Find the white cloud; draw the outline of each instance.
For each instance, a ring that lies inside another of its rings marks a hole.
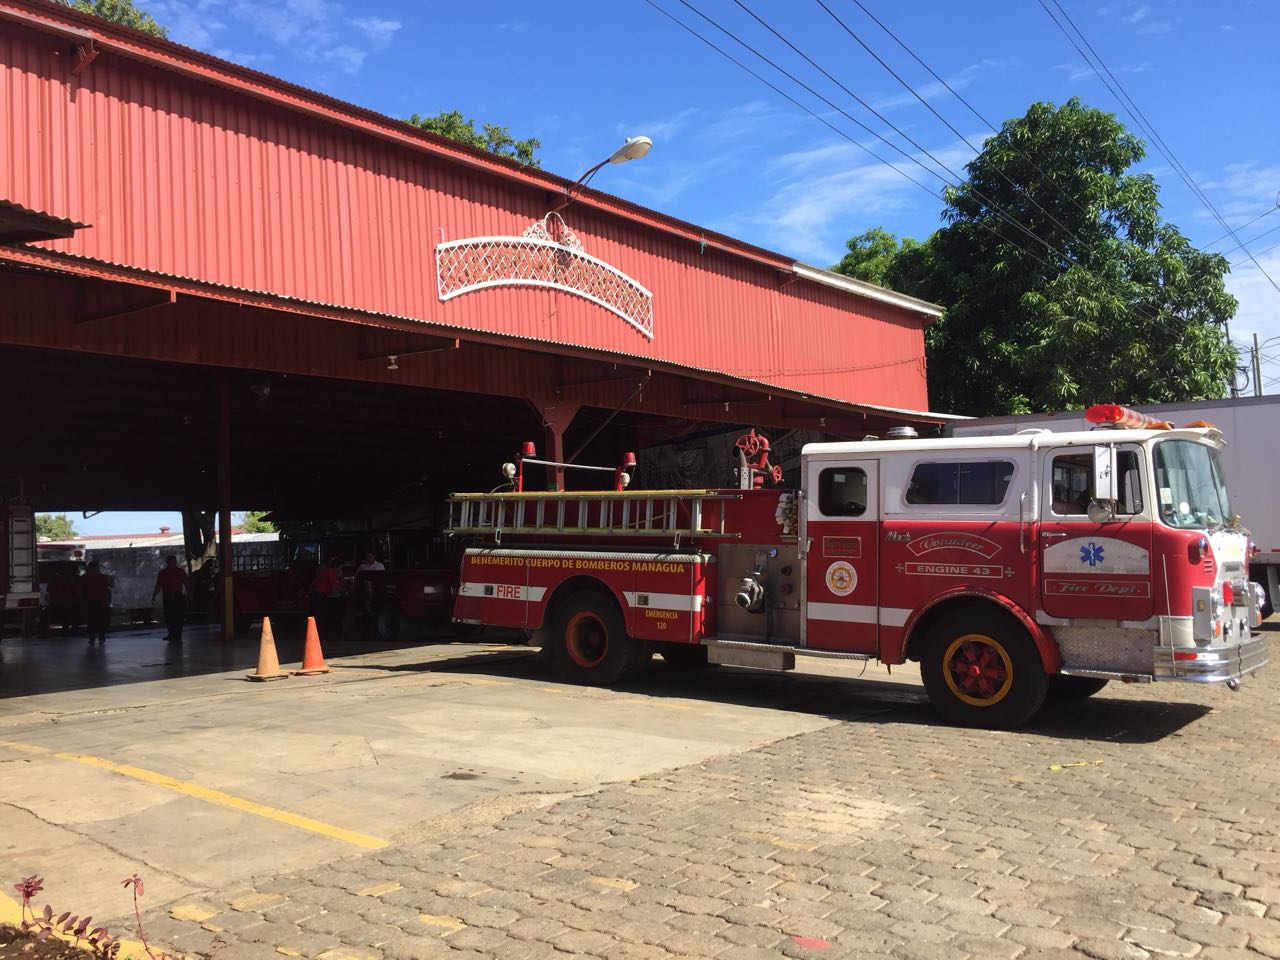
[[[1058,72],[1066,72],[1068,83],[1076,83],[1085,79],[1098,77],[1097,71],[1089,65],[1076,62],[1069,62],[1054,65],[1051,69]],[[1144,61],[1137,64],[1122,65],[1111,68],[1111,72],[1116,75],[1145,73],[1151,69],[1151,61]]]
[[[377,50],[385,48],[392,40],[397,32],[401,29],[402,25],[399,21],[374,17],[352,19],[350,23],[366,36],[369,43]]]
[[[935,99],[947,93],[947,86],[958,92],[972,85],[979,75],[987,71],[1003,71],[1016,68],[1020,65],[1017,57],[1012,56],[1002,59],[993,59],[987,58],[967,66],[949,78],[945,78],[946,84],[934,81],[915,88],[917,94],[926,101]],[[917,97],[908,91],[873,101],[872,105],[876,110],[884,111],[907,105],[918,103]]]
[[[775,239],[771,247],[824,266],[838,259],[847,237],[881,220],[917,207],[924,197],[922,191],[901,174],[905,173],[929,187],[938,185],[913,164],[901,159],[892,166],[876,162],[850,143],[822,143],[781,156],[766,168],[777,188],[755,213],[737,216],[716,227],[730,233],[767,231]],[[932,152],[940,161],[958,171],[974,154],[965,143],[957,142]]]
[[[250,67],[262,67],[290,56],[307,64],[330,65],[347,74],[359,72],[370,53],[387,48],[401,28],[400,21],[376,15],[350,16],[347,7],[333,0],[160,0],[139,0],[139,5],[167,28],[171,39]],[[276,52],[244,53],[226,45],[229,36],[247,30],[260,35],[282,50]]]
[[[1115,14],[1121,24],[1133,28],[1137,34],[1147,36],[1166,34],[1174,30],[1175,20],[1165,16],[1150,3],[1143,0],[1120,0],[1120,2],[1104,5],[1096,11],[1100,17],[1108,18]]]
[[[640,122],[629,122],[616,125],[616,131],[621,137],[640,136],[648,136],[654,141],[655,145],[672,140],[686,127],[691,119],[699,113],[699,108],[689,107],[665,118]]]

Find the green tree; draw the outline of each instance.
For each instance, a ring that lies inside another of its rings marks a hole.
[[[49,514],[37,514],[35,518],[37,537],[41,539],[58,540],[66,540],[74,538],[77,533],[71,520],[64,514],[55,515]]]
[[[517,141],[506,127],[485,123],[477,131],[475,122],[458,111],[447,111],[427,118],[414,113],[409,119],[409,123],[422,129],[516,161],[529,167],[539,167],[540,163],[536,156],[536,151],[541,145],[540,139],[532,138]]]
[[[247,511],[241,515],[240,525],[246,533],[269,533],[276,532],[277,528],[275,524],[263,519],[268,511]]]
[[[113,21],[163,38],[167,37],[167,30],[147,13],[137,8],[131,0],[59,0],[82,12],[96,15]]]
[[[981,415],[1057,410],[1107,401],[1138,403],[1221,398],[1238,359],[1221,326],[1234,315],[1237,303],[1225,290],[1226,258],[1196,250],[1174,225],[1161,221],[1157,186],[1152,175],[1126,172],[1145,156],[1145,145],[1110,114],[1072,99],[1059,108],[1052,103],[1034,103],[1023,117],[1007,122],[967,167],[968,179],[948,192],[944,226],[922,245],[902,246],[881,272],[887,285],[945,306],[945,315],[926,332],[931,406],[944,411]],[[878,268],[875,230],[849,242],[856,268]],[[1032,236],[1008,220],[1023,224]]]
[[[839,263],[832,268],[836,272],[861,280],[883,286],[891,285],[889,274],[903,252],[920,247],[920,243],[910,238],[905,238],[899,243],[898,237],[878,226],[867,230],[847,242],[848,251]]]

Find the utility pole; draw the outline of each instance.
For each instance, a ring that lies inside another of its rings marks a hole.
[[[1231,373],[1231,377],[1229,387],[1230,397],[1235,398],[1240,397],[1240,389],[1238,385],[1238,376],[1242,369],[1239,365],[1234,365]],[[1224,321],[1225,335],[1229,345],[1236,353],[1237,362],[1239,358],[1239,353],[1235,343],[1231,338],[1230,333],[1230,325],[1229,320]]]
[[[1252,361],[1252,366],[1254,382],[1254,396],[1262,396],[1262,384],[1261,373],[1260,352],[1257,332],[1253,336]]]

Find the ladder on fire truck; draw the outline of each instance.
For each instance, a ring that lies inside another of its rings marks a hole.
[[[622,491],[463,493],[451,495],[449,533],[460,535],[483,535],[501,543],[503,536],[589,536],[670,538],[676,547],[685,538],[701,536],[733,537],[737,534],[725,533],[723,509],[716,508],[715,502],[736,497],[733,491],[682,490],[678,491]]]

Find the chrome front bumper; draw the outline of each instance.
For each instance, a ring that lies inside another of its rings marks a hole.
[[[1234,682],[1266,665],[1269,661],[1266,638],[1263,634],[1255,633],[1248,639],[1238,644],[1200,647],[1157,647],[1154,651],[1154,680],[1176,680],[1203,683]]]

